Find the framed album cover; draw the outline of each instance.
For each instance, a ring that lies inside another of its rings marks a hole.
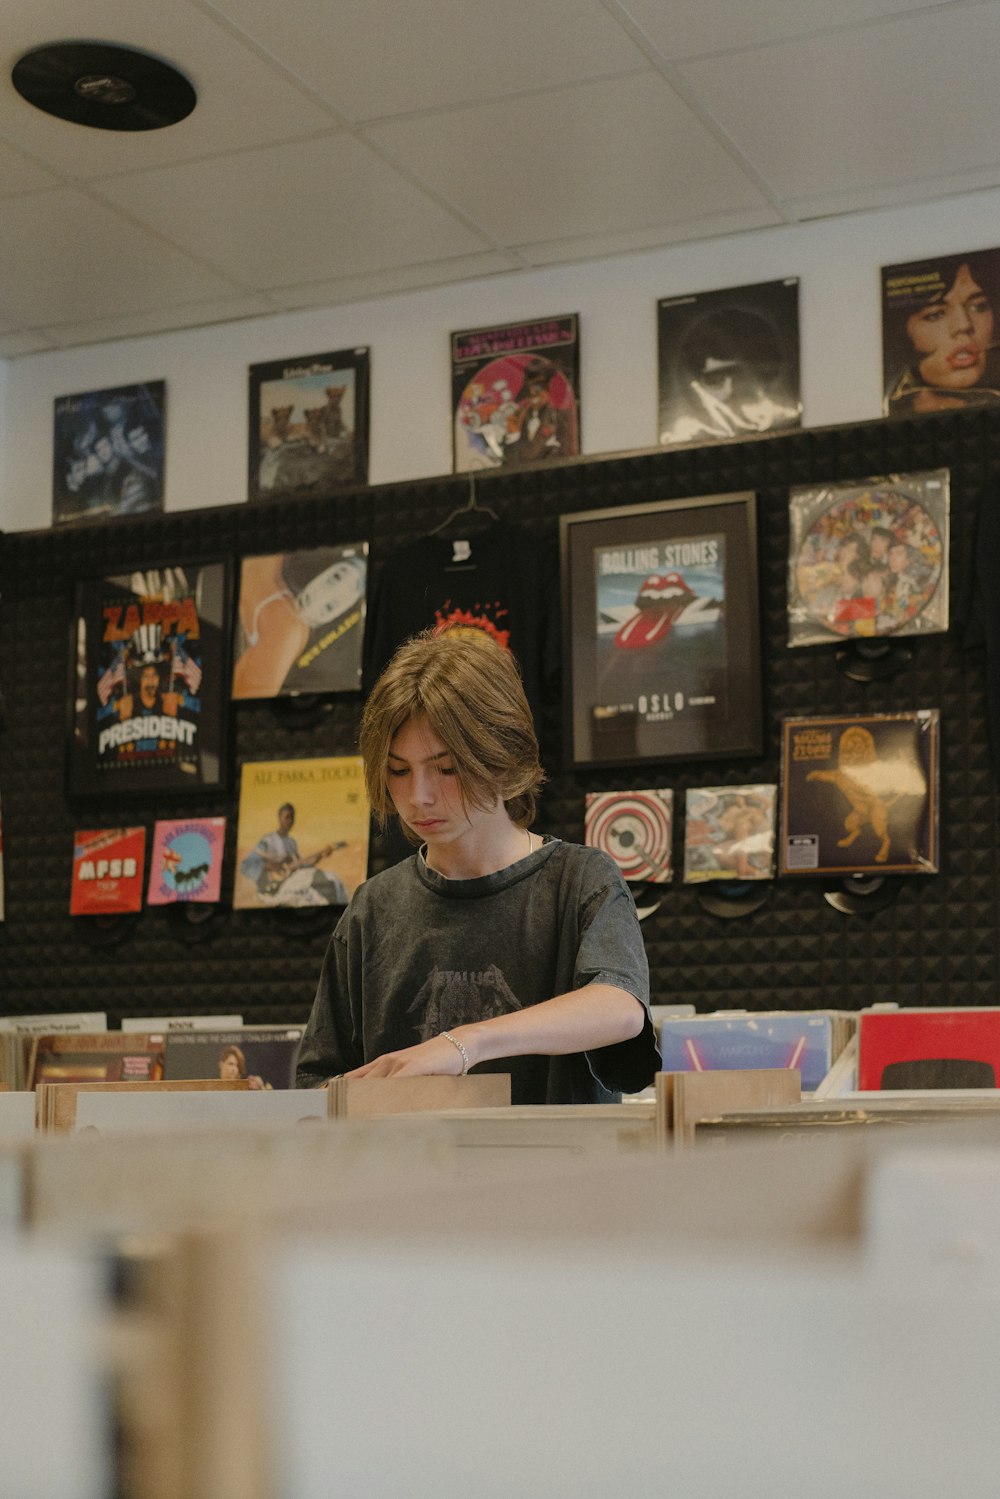
[[[559,518],[563,611],[565,755],[568,768],[758,755],[762,749],[762,729],[755,493],[738,492],[571,514]]]
[[[1000,405],[1000,356],[996,323],[1000,301],[1000,249],[992,248],[883,267],[881,273],[883,381],[883,411],[890,419],[972,406]]]
[[[60,397],[54,402],[53,485],[53,525],[88,519],[99,520],[163,509],[164,490],[165,416],[165,382],[161,380]]]
[[[71,795],[190,792],[224,785],[227,714],[229,695],[228,660],[231,573],[225,560],[140,567],[130,572],[79,581],[71,630],[71,730],[68,783]]]
[[[936,708],[887,714],[786,719],[783,725],[781,774],[782,806],[779,871],[782,876],[913,874],[935,874],[939,868],[940,714]]]
[[[332,353],[316,354],[252,365],[249,370],[249,440],[248,495],[251,501],[312,495],[324,496],[340,488],[367,484],[369,421],[369,349],[361,347]]]
[[[668,298],[658,301],[659,439],[660,445],[702,444],[801,426],[798,298],[798,277],[790,277],[772,282]]]
[[[579,357],[578,316],[572,314],[451,334],[453,450],[455,472],[512,467],[580,454]]]
[[[367,541],[241,559],[232,687],[233,699],[266,699],[308,693],[358,692],[361,686],[362,650],[366,610],[368,545]]]
[[[949,470],[942,469],[857,482],[793,487],[790,493],[790,539],[788,585],[788,642],[791,647],[829,642],[836,639],[914,635],[946,631],[949,623]]]

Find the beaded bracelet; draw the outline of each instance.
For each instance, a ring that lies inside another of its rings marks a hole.
[[[468,1053],[462,1042],[449,1032],[445,1031],[440,1033],[442,1037],[446,1039],[458,1050],[461,1055],[463,1063],[462,1070],[462,1075],[468,1074],[470,1064],[470,1058]]]

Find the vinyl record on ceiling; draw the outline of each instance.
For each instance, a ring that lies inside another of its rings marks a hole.
[[[63,120],[102,129],[122,131],[137,131],[163,128],[181,121],[194,109],[197,96],[190,82],[170,64],[134,49],[101,42],[59,42],[33,49],[18,60],[11,73],[15,88],[29,103]]]

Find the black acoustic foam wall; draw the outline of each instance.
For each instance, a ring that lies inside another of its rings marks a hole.
[[[543,759],[550,774],[537,827],[570,839],[582,839],[585,792],[661,785],[675,788],[679,857],[683,789],[701,784],[776,781],[782,717],[938,706],[942,716],[942,871],[902,881],[898,899],[864,914],[844,915],[823,900],[823,881],[780,881],[760,911],[727,921],[704,910],[697,888],[673,883],[644,925],[656,1001],[754,1009],[861,1006],[891,998],[908,1005],[997,1003],[998,865],[997,787],[987,742],[986,661],[969,643],[963,619],[977,515],[1000,500],[1000,414],[984,410],[781,435],[676,452],[645,452],[482,476],[481,501],[554,549],[560,513],[750,489],[758,494],[766,744],[762,758],[571,773],[562,770],[558,692],[544,714]],[[467,479],[450,477],[346,492],[327,499],[221,507],[1,538],[0,668],[4,706],[0,753],[7,919],[0,927],[0,1013],[103,1009],[111,1016],[239,1012],[251,1023],[303,1021],[308,1012],[327,937],[337,912],[221,911],[200,927],[166,908],[147,909],[123,927],[103,933],[68,915],[74,829],[181,816],[226,814],[230,820],[223,893],[232,890],[239,766],[247,760],[355,753],[360,700],[333,698],[314,716],[247,702],[233,707],[230,789],[209,796],[72,804],[65,792],[69,626],[77,577],[178,560],[284,551],[368,538],[373,574],[389,551],[440,523],[467,495]],[[898,676],[866,684],[851,681],[836,668],[834,646],[788,650],[785,617],[788,486],[948,466],[952,475],[952,630],[912,641],[912,660]],[[373,868],[385,861],[385,849],[374,846]]]

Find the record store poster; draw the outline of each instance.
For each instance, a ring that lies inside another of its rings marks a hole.
[[[944,632],[949,624],[949,471],[945,469],[913,474],[898,474],[865,482],[793,487],[790,493],[790,541],[788,591],[789,646],[819,644],[838,638],[867,638]]]
[[[570,766],[759,753],[761,724],[754,494],[748,492],[561,516],[566,736]]]
[[[131,573],[82,581],[78,584],[75,629],[76,650],[69,787],[77,795],[131,792],[181,792],[223,785],[228,669],[229,572],[225,562],[154,566]]]
[[[105,519],[163,509],[164,489],[165,417],[165,381],[155,381],[56,398],[54,408],[53,483],[53,524],[60,524],[85,519]]]
[[[663,299],[658,302],[659,445],[698,444],[800,427],[802,412],[799,359],[798,278],[794,277],[767,283]]]
[[[578,317],[574,314],[451,334],[453,446],[455,472],[512,467],[580,454],[579,359]]]
[[[799,718],[784,721],[782,752],[782,829],[780,843],[780,874],[797,876],[906,873],[933,874],[939,869],[939,710],[924,710],[857,717]]]

